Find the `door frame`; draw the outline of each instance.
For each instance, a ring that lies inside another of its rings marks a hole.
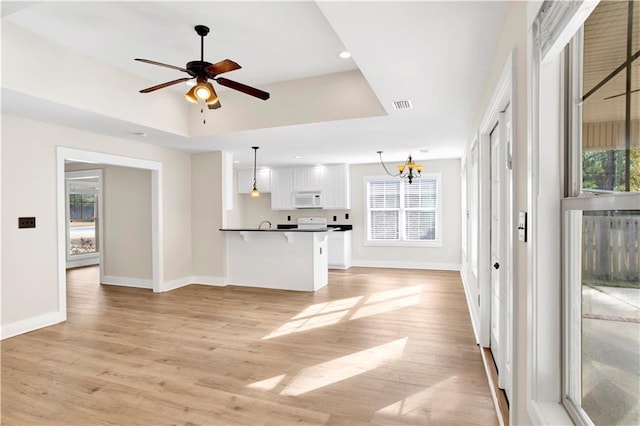
[[[162,163],[148,160],[58,146],[56,150],[57,159],[56,174],[57,193],[56,200],[57,207],[58,279],[58,290],[59,310],[63,322],[67,317],[66,289],[66,197],[65,160],[69,160],[94,164],[99,164],[119,166],[150,170],[152,178],[151,191],[151,212],[152,246],[152,272],[153,292],[161,292],[161,284],[164,280],[163,261],[163,222],[162,209],[163,205],[162,194]]]
[[[515,92],[516,88],[515,74],[515,51],[511,51],[507,60],[487,108],[479,129],[479,161],[480,171],[479,206],[479,237],[478,274],[480,298],[479,314],[480,318],[479,344],[487,349],[490,345],[491,325],[491,237],[490,233],[491,221],[491,184],[490,180],[491,158],[490,135],[506,106],[511,107],[511,134],[506,138],[511,142],[507,154],[510,160],[516,157],[515,131],[516,127],[515,120],[517,116]],[[513,390],[514,377],[512,372],[516,371],[514,352],[514,334],[515,326],[513,307],[517,298],[517,290],[514,285],[513,278],[516,272],[514,262],[515,234],[513,224],[517,223],[517,212],[512,208],[515,197],[514,172],[512,171],[504,182],[509,190],[502,192],[510,202],[500,228],[504,236],[505,274],[510,282],[505,283],[511,288],[507,299],[503,302],[510,305],[509,318],[501,317],[502,324],[510,324],[500,342],[508,342],[502,353],[511,360],[511,377],[506,378],[509,382],[503,384]],[[500,134],[501,139],[508,135]],[[506,310],[502,310],[501,315],[505,314]],[[514,413],[513,408],[509,413]]]

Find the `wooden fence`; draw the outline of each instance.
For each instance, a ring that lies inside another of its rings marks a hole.
[[[637,285],[640,281],[640,215],[632,216],[583,216],[582,255],[582,280],[629,282]]]

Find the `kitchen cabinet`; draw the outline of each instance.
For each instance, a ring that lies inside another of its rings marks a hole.
[[[325,166],[324,171],[322,192],[323,196],[323,209],[350,209],[350,189],[349,166],[346,164],[340,164],[338,165],[331,165]]]
[[[237,193],[248,194],[252,191],[253,185],[253,169],[239,169],[237,172]],[[260,193],[271,193],[271,170],[267,168],[263,168],[261,169],[257,169],[256,174],[256,187]]]
[[[280,169],[273,169],[271,172],[271,204],[272,210],[293,210],[292,202],[293,184],[293,169],[289,168],[284,168]]]
[[[293,168],[293,191],[322,191],[325,174],[325,166],[315,166],[311,167],[303,167]]]
[[[322,193],[322,208],[336,210],[350,209],[350,190],[349,167],[346,163],[338,165],[314,166],[304,167],[278,168],[271,170],[271,198],[273,210],[293,210],[292,200],[294,192],[311,191],[318,191]]]
[[[327,244],[328,248],[328,265],[329,269],[347,269],[351,267],[352,258],[351,253],[351,238],[352,230],[346,231],[336,231],[328,233],[328,239]]]

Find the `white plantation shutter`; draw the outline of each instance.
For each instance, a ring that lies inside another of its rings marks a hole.
[[[369,231],[369,239],[374,240],[398,240],[400,236],[399,217],[400,199],[400,181],[381,180],[383,181],[369,181],[369,198],[368,202],[369,210]]]
[[[436,239],[436,213],[438,198],[437,190],[438,186],[436,178],[423,178],[414,181],[409,185],[408,181],[404,183],[404,206],[406,210],[405,215],[405,235],[407,240],[421,240],[432,241]]]
[[[414,180],[410,185],[407,180],[382,178],[371,178],[367,180],[367,201],[368,241],[373,242],[436,242],[440,239],[438,230],[439,222],[438,211],[439,203],[439,175],[433,174]]]

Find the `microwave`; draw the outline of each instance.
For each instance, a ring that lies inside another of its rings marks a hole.
[[[322,203],[321,192],[317,191],[301,191],[293,193],[293,198],[292,203],[294,208],[301,209],[317,208],[318,209],[322,208]]]

